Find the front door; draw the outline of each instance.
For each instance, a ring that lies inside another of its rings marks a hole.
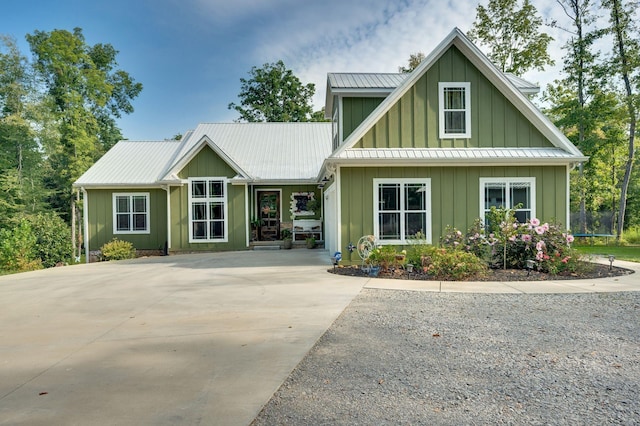
[[[280,192],[275,190],[267,190],[263,191],[257,191],[257,206],[258,210],[257,214],[261,221],[261,224],[258,230],[258,240],[263,241],[272,241],[279,240],[280,236],[280,222],[281,218],[280,213]]]

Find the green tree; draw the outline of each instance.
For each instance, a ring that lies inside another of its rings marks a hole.
[[[588,27],[594,20],[592,16],[590,0],[557,0],[570,22],[570,26],[566,27],[556,21],[552,22],[551,26],[560,28],[570,34],[570,38],[563,48],[567,53],[565,57],[563,70],[565,75],[564,79],[558,80],[548,89],[547,96],[553,105],[549,112],[556,117],[556,125],[564,129],[566,135],[570,136],[572,142],[586,153],[593,144],[597,128],[593,115],[597,115],[590,104],[592,97],[600,94],[594,73],[596,56],[593,52],[593,44],[598,36],[598,32],[589,32]],[[587,188],[592,181],[585,178],[585,164],[581,163],[578,168],[578,176],[574,178],[574,183],[572,187],[577,193],[578,206],[579,216],[579,229],[581,233],[587,233],[586,199],[588,194],[594,194]]]
[[[286,68],[282,60],[281,60],[277,62],[264,64],[262,68],[253,67],[249,73],[250,79],[241,78],[241,89],[238,97],[240,101],[239,105],[233,102],[228,105],[229,109],[237,111],[240,115],[238,121],[255,122],[299,122],[310,121],[313,113],[312,104],[312,98],[315,92],[315,86],[312,82],[305,85],[294,75],[292,71]]]
[[[400,73],[410,73],[417,68],[420,64],[426,57],[423,52],[419,52],[415,53],[411,53],[409,58],[407,67],[401,66],[398,69]]]
[[[627,202],[627,196],[633,170],[633,165],[635,158],[635,143],[636,127],[640,105],[640,97],[638,91],[640,84],[640,46],[638,30],[635,25],[637,6],[637,2],[633,1],[625,2],[621,0],[602,0],[602,6],[608,10],[610,27],[605,30],[612,35],[614,46],[611,57],[607,64],[611,74],[618,77],[622,82],[621,94],[626,112],[627,136],[627,144],[628,152],[626,160],[624,176],[621,185],[616,234],[618,241],[622,236],[624,227]]]
[[[0,36],[0,178],[2,182],[0,194],[0,226],[15,223],[17,215],[31,213],[44,208],[43,203],[45,194],[42,190],[42,170],[43,156],[36,137],[35,115],[38,98],[31,71],[27,60],[20,52],[13,37]]]
[[[520,7],[520,0],[489,0],[487,7],[479,4],[476,10],[476,18],[468,35],[471,40],[485,46],[489,49],[488,57],[504,72],[509,72],[519,76],[532,69],[542,70],[547,65],[552,65],[554,62],[548,53],[548,45],[553,40],[551,36],[539,30],[543,22],[535,7],[527,0],[523,0]]]
[[[122,136],[115,122],[122,114],[133,112],[132,100],[141,92],[143,86],[124,71],[117,69],[116,56],[118,52],[109,44],[88,45],[79,27],[70,32],[65,30],[54,30],[50,32],[38,31],[26,36],[34,57],[34,68],[45,87],[48,95],[47,104],[52,114],[52,123],[57,123],[57,132],[59,137],[46,140],[44,145],[53,173],[46,182],[55,193],[51,200],[51,205],[67,217],[70,210],[71,184]]]

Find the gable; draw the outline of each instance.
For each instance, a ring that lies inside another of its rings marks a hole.
[[[440,57],[376,122],[358,141],[354,143],[353,148],[520,148],[548,148],[554,146],[480,71],[457,47],[452,44]],[[439,138],[438,119],[438,82],[469,82],[471,90],[471,139],[443,139]]]
[[[233,168],[226,163],[218,154],[214,152],[208,144],[205,144],[183,168],[178,172],[178,176],[182,179],[186,179],[190,177],[214,177],[224,176],[230,178],[232,178],[237,175]]]

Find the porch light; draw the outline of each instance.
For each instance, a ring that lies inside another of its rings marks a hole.
[[[535,261],[527,258],[526,263],[527,276],[529,276],[529,275],[531,271],[535,266]]]

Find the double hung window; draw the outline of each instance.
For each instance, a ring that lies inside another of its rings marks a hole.
[[[223,177],[213,177],[209,178],[189,178],[189,223],[190,229],[189,242],[226,242],[228,239],[228,210],[226,194],[226,188],[227,180]]]
[[[113,193],[113,234],[142,234],[149,233],[149,193]]]
[[[503,207],[509,209],[515,209],[515,216],[519,223],[526,223],[527,220],[535,217],[535,178],[480,178],[480,185],[481,215],[484,219],[492,207]]]
[[[471,138],[471,133],[470,89],[470,83],[466,82],[439,82],[439,135],[441,139],[462,138]]]
[[[400,244],[405,244],[409,238],[420,232],[425,235],[427,240],[431,240],[431,232],[430,179],[388,179],[374,179],[374,234],[381,243]]]

